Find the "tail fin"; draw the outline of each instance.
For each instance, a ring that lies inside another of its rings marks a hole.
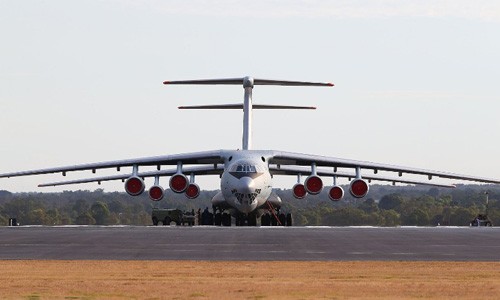
[[[243,119],[243,132],[242,145],[243,150],[250,150],[251,146],[251,137],[252,109],[315,109],[315,107],[291,106],[269,105],[252,105],[252,90],[255,85],[267,85],[290,86],[335,86],[331,83],[292,81],[278,80],[258,79],[247,76],[240,78],[212,79],[191,80],[171,81],[163,81],[165,85],[175,84],[180,85],[237,85],[242,84],[244,89],[244,100],[242,104],[213,105],[193,106],[182,106],[178,109],[243,109],[244,114]]]

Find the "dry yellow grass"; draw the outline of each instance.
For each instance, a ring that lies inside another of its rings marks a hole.
[[[123,298],[144,299],[345,299],[349,298],[362,299],[410,299],[414,298],[437,299],[457,298],[466,299],[492,299],[500,296],[500,262],[292,262],[219,262],[197,261],[21,261],[0,261],[0,298],[51,299],[119,299]]]

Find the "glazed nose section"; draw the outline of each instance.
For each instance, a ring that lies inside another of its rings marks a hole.
[[[254,193],[255,189],[255,183],[253,179],[249,177],[242,177],[240,180],[240,188],[238,189],[241,193],[246,194],[250,194]]]

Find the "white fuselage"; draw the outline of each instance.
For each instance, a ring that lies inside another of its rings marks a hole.
[[[254,211],[259,207],[263,206],[270,196],[272,192],[272,186],[271,177],[268,166],[266,157],[262,156],[256,151],[246,151],[238,151],[232,156],[227,158],[225,168],[221,178],[221,192],[227,204],[242,213],[249,213]]]

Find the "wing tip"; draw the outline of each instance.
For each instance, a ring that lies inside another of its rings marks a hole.
[[[328,85],[327,86],[333,87],[334,85],[334,84],[330,82],[326,84]]]

